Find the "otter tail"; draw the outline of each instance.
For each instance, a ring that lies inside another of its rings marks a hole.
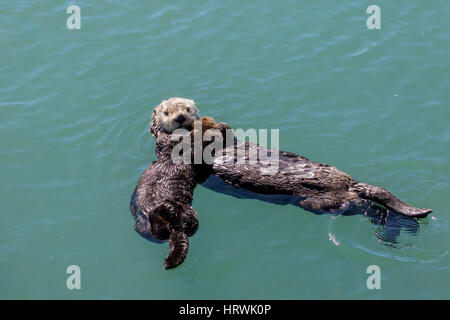
[[[170,235],[169,242],[169,252],[164,262],[164,268],[167,269],[174,268],[181,264],[184,260],[186,256],[189,247],[188,236],[184,232],[180,231],[172,230]]]
[[[431,209],[421,208],[414,207],[407,204],[397,198],[385,189],[375,186],[363,183],[358,183],[353,186],[356,190],[358,194],[361,198],[371,200],[380,204],[391,210],[404,215],[414,217],[424,217],[432,211]]]

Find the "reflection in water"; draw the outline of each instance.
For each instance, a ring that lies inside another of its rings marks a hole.
[[[328,212],[334,215],[340,215],[347,216],[360,214],[365,216],[375,225],[379,227],[375,234],[381,243],[393,247],[398,243],[397,239],[403,230],[411,234],[416,234],[419,230],[419,224],[416,218],[406,216],[386,209],[378,205],[371,201],[366,200],[362,200],[358,204],[350,203],[345,207],[338,211]],[[285,205],[289,204],[301,207],[299,203],[306,198],[297,196],[283,195],[274,195],[260,194],[241,188],[236,188],[214,175],[211,175],[202,185],[211,190],[243,199],[255,199],[276,204]]]
[[[410,234],[416,235],[419,230],[419,224],[416,218],[406,216],[390,210],[388,210],[368,200],[365,200],[357,205],[353,204],[348,207],[346,211],[341,214],[344,215],[350,215],[361,214],[366,216],[372,224],[379,227],[375,233],[375,236],[379,239],[381,243],[391,247],[398,243],[397,238],[399,237],[402,230]]]

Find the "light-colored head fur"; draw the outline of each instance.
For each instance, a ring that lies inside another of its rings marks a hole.
[[[178,128],[182,128],[191,129],[194,121],[199,119],[198,110],[193,100],[177,97],[173,97],[162,101],[159,105],[155,107],[150,124],[150,131],[155,137],[161,132],[171,133]]]

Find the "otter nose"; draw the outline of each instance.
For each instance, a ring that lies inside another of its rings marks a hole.
[[[181,124],[182,123],[186,120],[186,117],[185,116],[181,114],[180,116],[179,114],[175,120],[177,122]]]

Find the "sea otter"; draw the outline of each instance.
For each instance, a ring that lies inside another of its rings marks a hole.
[[[150,164],[141,176],[131,198],[130,205],[131,212],[135,220],[135,230],[146,239],[157,242],[169,240],[169,252],[164,262],[164,269],[174,268],[183,262],[186,256],[189,245],[188,237],[192,236],[198,228],[198,221],[196,213],[191,205],[194,189],[199,182],[203,182],[211,172],[210,167],[202,163],[198,164],[175,162],[172,153],[173,149],[180,142],[169,133],[179,127],[186,127],[193,128],[188,134],[193,137],[197,134],[196,130],[201,130],[200,136],[203,137],[208,130],[214,129],[217,137],[230,127],[223,123],[215,123],[213,119],[209,117],[198,118],[198,114],[190,109],[190,102],[176,101],[176,108],[159,106],[155,109],[160,110],[165,120],[162,124],[153,117],[150,127],[151,133],[157,137],[156,146],[157,160]],[[192,147],[188,151],[188,158],[194,158],[196,149]],[[210,141],[204,141],[201,146],[200,152],[208,145]]]
[[[221,153],[216,155],[212,168],[213,174],[207,182],[203,185],[216,191],[223,192],[240,197],[249,197],[282,204],[288,203],[299,206],[315,213],[331,213],[350,209],[355,210],[365,208],[367,204],[376,203],[398,213],[412,217],[424,217],[433,210],[414,207],[403,202],[383,188],[364,183],[360,183],[345,173],[332,166],[312,161],[302,156],[287,152],[273,149],[269,150],[257,144],[241,142],[234,140],[232,144],[223,149]],[[198,111],[193,100],[178,98],[172,98],[164,101],[154,110],[153,119],[154,126],[167,133],[171,133],[176,128],[191,128],[193,120],[188,117],[198,117]],[[259,161],[249,161],[256,158],[251,153],[262,154],[270,154],[278,159],[278,170],[275,174],[267,175],[262,173],[267,165]],[[182,114],[182,122],[176,121],[178,114]]]
[[[214,190],[219,190],[236,196],[236,190],[243,190],[249,192],[247,197],[285,204],[293,204],[315,213],[332,213],[367,207],[368,201],[375,202],[395,212],[412,217],[424,217],[433,210],[414,207],[403,202],[383,188],[364,183],[360,183],[345,173],[332,166],[312,161],[304,157],[289,152],[265,148],[254,143],[235,141],[234,145],[224,148],[221,155],[216,156],[212,168],[214,175],[226,183],[229,188],[219,187],[214,176],[203,185]],[[277,165],[278,171],[273,174],[264,174],[264,170],[270,165],[257,161],[250,161],[250,159],[257,159],[257,155],[270,153],[278,161]],[[244,153],[237,150],[244,150]],[[252,152],[257,154],[252,156]]]

